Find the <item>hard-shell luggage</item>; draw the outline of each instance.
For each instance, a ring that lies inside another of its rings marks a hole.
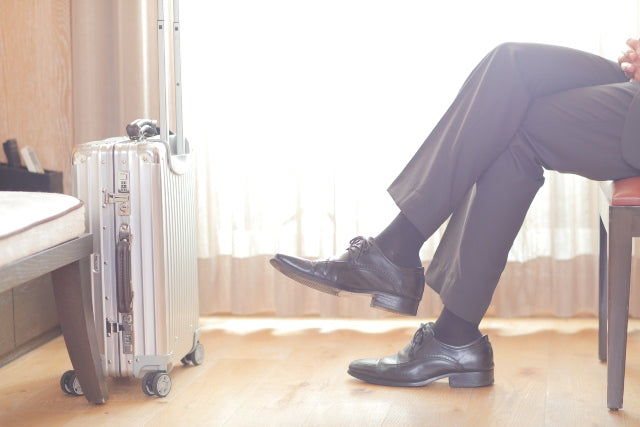
[[[158,31],[160,120],[136,120],[127,127],[127,136],[86,143],[76,147],[73,154],[74,194],[84,202],[88,213],[88,227],[94,238],[94,252],[91,258],[92,284],[96,330],[104,374],[113,377],[142,377],[142,389],[147,395],[166,396],[171,388],[169,373],[177,363],[200,365],[205,353],[199,341],[199,313],[197,281],[194,154],[182,132],[178,5],[175,0],[172,8],[165,10],[163,0],[158,1]],[[81,386],[72,370],[61,377],[61,389],[71,394],[82,394]],[[175,107],[176,129],[169,131],[171,104]],[[173,79],[167,77],[165,62],[173,62]],[[167,52],[165,37],[173,37],[173,51]],[[175,94],[170,98],[167,88],[170,79]]]

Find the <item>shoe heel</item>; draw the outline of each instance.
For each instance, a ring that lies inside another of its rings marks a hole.
[[[411,299],[387,294],[374,294],[371,301],[371,306],[380,308],[402,314],[415,316],[418,308],[419,302]]]
[[[470,372],[453,374],[449,376],[449,383],[450,387],[459,388],[468,388],[489,386],[494,383],[494,373],[493,369],[488,371]]]

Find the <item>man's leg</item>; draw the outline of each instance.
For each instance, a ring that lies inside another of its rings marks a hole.
[[[493,292],[506,263],[508,253],[534,196],[543,182],[542,167],[563,172],[574,173],[595,180],[617,179],[640,174],[637,170],[623,160],[620,147],[621,134],[627,110],[636,88],[628,83],[575,89],[540,98],[533,102],[520,129],[516,134],[508,148],[482,175],[463,203],[455,210],[426,275],[426,282],[437,291],[448,309],[469,322],[479,323],[490,303]]]
[[[480,177],[511,144],[532,102],[542,97],[574,88],[624,81],[625,77],[617,64],[594,55],[566,48],[544,45],[510,43],[499,46],[486,56],[470,75],[449,109],[409,163],[388,190],[403,213],[421,232],[424,237],[429,237],[447,219]]]
[[[487,308],[506,261],[508,252],[536,193],[543,182],[543,167],[560,171],[576,173],[592,179],[616,179],[640,174],[623,160],[620,147],[621,133],[627,110],[636,88],[628,83],[614,85],[576,89],[537,99],[530,107],[522,124],[506,149],[480,176],[463,203],[457,206],[426,276],[427,283],[440,292],[445,308],[438,321],[421,326],[408,346],[394,355],[376,359],[360,359],[351,363],[348,371],[352,376],[371,383],[396,386],[420,386],[448,376],[451,387],[478,387],[493,384],[493,352],[487,336],[480,336],[477,327]],[[462,340],[468,331],[477,332],[467,341]]]
[[[389,189],[403,214],[379,235],[382,245],[375,239],[355,238],[344,255],[324,261],[312,261],[277,253],[270,263],[284,274],[303,284],[328,293],[352,292],[372,295],[372,305],[399,313],[415,315],[422,295],[424,284],[420,267],[415,265],[419,245],[436,230],[462,201],[464,196],[480,177],[509,146],[520,126],[532,102],[543,96],[572,88],[618,81],[626,79],[617,64],[587,53],[553,46],[525,44],[504,44],[492,51],[473,71],[450,108],[411,161]],[[418,240],[411,236],[414,229],[418,231]],[[407,253],[406,247],[416,251],[414,255]]]

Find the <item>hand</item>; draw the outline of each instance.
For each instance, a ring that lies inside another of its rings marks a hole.
[[[631,81],[640,81],[640,39],[629,39],[626,43],[629,49],[623,52],[623,53],[618,59],[618,61],[622,70]]]

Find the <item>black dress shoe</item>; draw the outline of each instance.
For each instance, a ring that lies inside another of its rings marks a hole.
[[[412,387],[425,385],[439,379],[448,377],[450,387],[479,387],[491,385],[494,381],[494,368],[492,347],[486,335],[466,345],[460,346],[450,346],[439,341],[434,337],[433,323],[422,324],[415,334],[410,344],[396,354],[379,359],[363,359],[354,361],[350,364],[348,373],[354,377],[367,382],[380,385]]]
[[[422,267],[408,268],[398,266],[385,257],[376,244],[373,238],[356,237],[350,241],[350,246],[345,253],[337,257],[319,261],[314,261],[280,254],[276,254],[270,261],[275,268],[287,276],[305,285],[336,296],[342,292],[348,292],[372,295],[371,306],[380,308],[403,314],[415,315],[424,290],[424,271]]]

